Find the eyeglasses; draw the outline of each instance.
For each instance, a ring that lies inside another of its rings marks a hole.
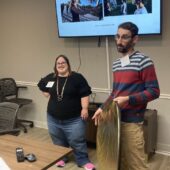
[[[130,35],[124,35],[120,36],[119,34],[116,34],[114,37],[117,42],[120,38],[122,41],[127,41],[133,37]]]
[[[62,63],[57,63],[57,65],[65,65],[67,63],[65,62],[60,62]]]

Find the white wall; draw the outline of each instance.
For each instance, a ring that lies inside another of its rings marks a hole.
[[[36,84],[40,78],[53,70],[54,61],[57,55],[64,54],[69,57],[73,70],[77,70],[80,63],[80,57],[82,64],[79,71],[84,75],[95,92],[97,92],[96,101],[99,102],[103,102],[108,95],[109,91],[108,87],[112,85],[108,83],[108,67],[111,67],[112,61],[116,59],[118,54],[115,47],[112,36],[108,38],[108,47],[109,56],[106,55],[106,37],[101,37],[101,48],[97,46],[98,42],[98,38],[84,38],[64,39],[58,38],[57,28],[55,14],[55,0],[0,0],[0,71],[0,77],[14,77],[20,85],[28,85],[28,90],[22,90],[20,94],[25,97],[33,98],[33,104],[22,109],[25,111],[24,118],[34,120],[36,125],[40,127],[46,127],[46,111],[47,99],[44,98],[36,86]],[[161,93],[160,98],[155,101],[150,103],[148,107],[153,108],[158,110],[159,117],[158,140],[158,151],[163,152],[170,153],[170,136],[168,132],[170,128],[170,87],[170,80],[168,76],[170,69],[169,65],[170,61],[170,19],[169,21],[170,13],[169,8],[170,4],[170,0],[164,0],[163,5],[163,31],[162,35],[152,36],[143,36],[136,47],[139,50],[150,56],[154,61],[158,78],[160,83]],[[107,66],[107,57],[109,57],[110,64]]]

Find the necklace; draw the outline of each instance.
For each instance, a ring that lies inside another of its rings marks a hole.
[[[57,99],[58,101],[62,101],[65,87],[67,82],[68,77],[67,77],[63,85],[61,92],[61,94],[59,94],[59,78],[57,78],[56,88],[57,94]]]

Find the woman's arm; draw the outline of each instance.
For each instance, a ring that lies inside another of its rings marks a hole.
[[[81,107],[82,105],[81,115],[82,119],[86,120],[88,117],[88,112],[89,100],[89,96],[85,96],[87,97],[82,97],[81,100]]]
[[[43,95],[48,98],[50,97],[50,94],[47,92],[43,92]]]

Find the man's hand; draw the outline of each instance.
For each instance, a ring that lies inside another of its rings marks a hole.
[[[98,108],[96,112],[94,114],[92,118],[92,120],[95,120],[95,125],[97,126],[98,125],[101,118],[101,114],[103,110],[100,108]]]
[[[113,101],[117,103],[120,107],[129,102],[129,96],[120,96],[113,99]]]

